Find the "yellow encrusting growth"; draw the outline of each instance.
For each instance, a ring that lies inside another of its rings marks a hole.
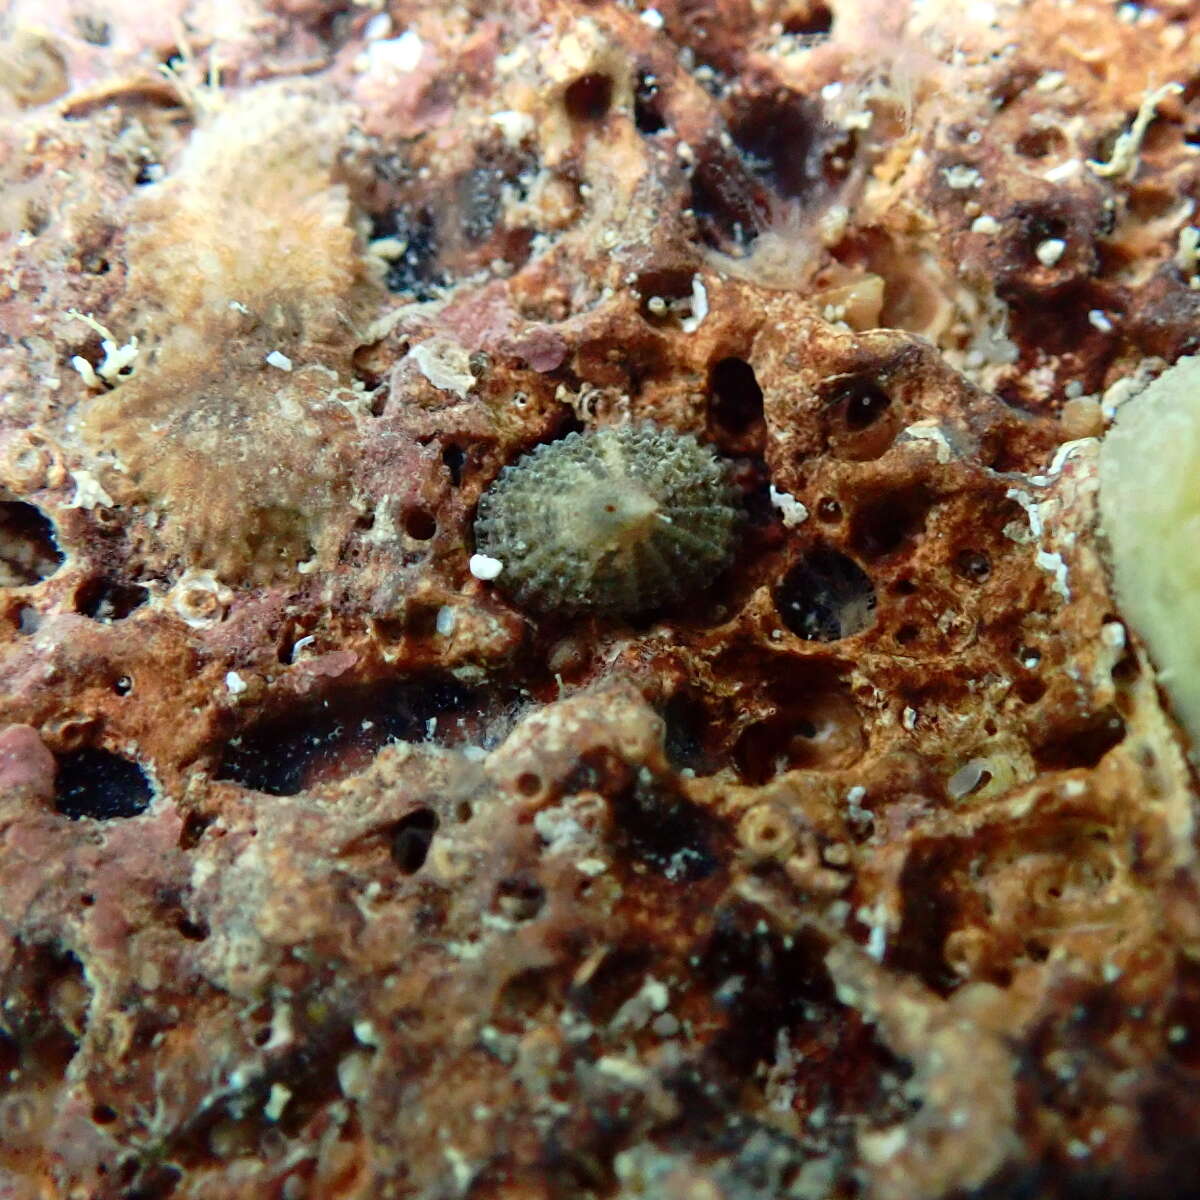
[[[128,288],[116,320],[137,335],[138,371],[110,393],[91,398],[84,412],[84,430],[96,450],[114,453],[129,473],[113,480],[126,500],[158,512],[156,535],[186,565],[215,569],[222,579],[263,581],[295,571],[298,563],[330,554],[341,539],[350,415],[336,395],[338,382],[350,383],[357,330],[369,323],[374,285],[355,229],[348,189],[337,177],[337,157],[347,129],[339,110],[291,87],[265,87],[205,115],[178,165],[167,179],[146,189],[130,223]],[[274,369],[284,361],[297,370]]]
[[[1200,422],[1200,357],[1185,357],[1118,410],[1115,424],[1103,443],[1100,460],[1100,506],[1102,525],[1109,547],[1117,595],[1123,614],[1146,642],[1177,715],[1192,738],[1194,757],[1200,747],[1200,640],[1197,636],[1197,612],[1200,607]]]

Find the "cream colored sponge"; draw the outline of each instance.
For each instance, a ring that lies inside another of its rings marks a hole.
[[[1102,526],[1108,541],[1118,600],[1124,615],[1146,643],[1178,716],[1193,741],[1193,758],[1200,747],[1200,357],[1184,357],[1118,411],[1114,426],[1103,443],[1100,460],[1100,507]]]

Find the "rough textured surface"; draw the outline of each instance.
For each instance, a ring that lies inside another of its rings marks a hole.
[[[572,433],[560,441],[541,445],[503,471],[493,487],[480,498],[473,536],[479,551],[502,565],[502,585],[519,603],[545,612],[572,613],[587,611],[632,615],[674,604],[702,590],[731,562],[737,513],[725,466],[693,438],[647,424],[620,426],[587,434]]]
[[[1116,406],[1198,345],[1199,20],[1186,3],[664,0],[656,9],[533,0],[503,6],[309,0],[11,0],[0,17],[0,1185],[4,1197],[724,1200],[1182,1196],[1200,1150],[1200,872],[1186,743],[1112,594],[1097,530],[1098,443]],[[478,500],[521,455],[571,434],[647,422],[694,437],[721,457],[743,514],[731,567],[675,608],[618,616],[537,610],[469,572]]]

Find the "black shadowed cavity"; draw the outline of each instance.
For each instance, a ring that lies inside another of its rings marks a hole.
[[[73,819],[88,818],[103,820],[136,816],[147,808],[153,795],[150,783],[141,767],[136,763],[105,750],[96,748],[85,748],[58,756],[56,782],[55,805],[58,812]]]
[[[225,747],[215,777],[272,795],[289,796],[332,779],[343,778],[366,766],[380,748],[393,741],[457,744],[478,739],[478,708],[470,691],[442,676],[425,679],[383,682],[346,688],[263,719],[229,740]]]
[[[817,547],[790,569],[774,592],[775,605],[782,621],[794,634],[806,640],[833,641],[863,632],[873,623],[876,600],[875,590],[868,576],[853,560],[828,547]]]

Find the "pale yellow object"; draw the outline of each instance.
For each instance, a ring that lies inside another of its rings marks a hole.
[[[1100,463],[1100,506],[1102,526],[1109,545],[1117,596],[1123,614],[1145,641],[1175,712],[1193,740],[1193,758],[1200,749],[1200,641],[1197,637],[1197,613],[1200,608],[1200,357],[1185,357],[1119,409],[1112,429],[1102,444]]]

